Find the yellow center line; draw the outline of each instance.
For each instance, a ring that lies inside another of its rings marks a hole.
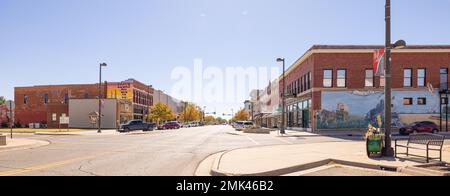
[[[75,158],[57,162],[46,164],[35,166],[20,169],[12,170],[13,171],[0,172],[0,176],[14,176],[26,173],[37,171],[42,171],[50,169],[59,167],[73,163],[80,162],[86,160],[94,159],[103,156],[111,155],[117,153],[123,152],[129,150],[136,147],[131,147],[129,148],[121,149],[113,151],[102,153],[96,154],[98,155],[93,155]]]

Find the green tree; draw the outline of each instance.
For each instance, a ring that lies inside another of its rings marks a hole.
[[[162,122],[163,121],[167,121],[175,119],[175,116],[169,106],[163,103],[157,103],[157,104],[152,107],[151,106],[151,111],[149,117],[150,120],[155,121],[158,123]]]
[[[233,121],[248,121],[250,117],[249,118],[249,113],[244,109],[241,110],[237,113],[236,114],[233,119],[235,120]]]
[[[196,105],[191,103],[187,103],[186,106],[183,111],[180,115],[180,121],[183,122],[189,122],[198,121],[201,119],[202,115],[201,111],[200,111]]]
[[[214,116],[206,116],[205,119],[205,124],[216,123],[217,121]]]
[[[6,103],[6,99],[2,96],[0,96],[0,105],[2,105]]]

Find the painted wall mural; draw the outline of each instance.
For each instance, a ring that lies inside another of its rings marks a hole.
[[[362,91],[348,91],[346,92],[322,92],[322,110],[317,113],[317,129],[341,129],[345,128],[352,129],[360,129],[367,128],[368,124],[377,125],[377,116],[381,115],[384,120],[384,92]],[[433,115],[439,116],[439,95],[438,93],[405,91],[394,91],[393,94],[393,127],[399,127],[411,123],[408,118],[414,116],[414,120],[417,120],[417,116],[421,116],[422,120],[433,120]],[[404,98],[409,98],[413,100],[412,105],[404,105]],[[422,105],[419,105],[419,98],[424,98],[426,103]]]

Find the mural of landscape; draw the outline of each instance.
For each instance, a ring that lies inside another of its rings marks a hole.
[[[376,127],[378,127],[377,116],[381,115],[382,119],[384,119],[384,93],[380,92],[360,92],[355,91],[351,92],[322,92],[322,110],[317,113],[317,129],[341,129],[345,128],[350,129],[360,129],[367,128],[370,123]],[[393,92],[393,98],[392,102],[394,106],[393,111],[393,118],[392,122],[394,127],[400,127],[408,123],[401,120],[400,115],[404,116],[418,114],[439,114],[439,95],[436,93],[432,94],[428,92],[405,92]],[[403,103],[403,98],[412,98],[414,103],[415,104],[406,106]],[[427,105],[417,105],[417,98],[427,98]]]

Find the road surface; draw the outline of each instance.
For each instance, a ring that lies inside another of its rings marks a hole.
[[[200,162],[211,154],[226,150],[263,145],[280,145],[319,142],[348,141],[338,138],[322,137],[300,138],[282,138],[271,135],[237,134],[230,126],[208,126],[194,128],[175,130],[156,131],[145,134],[123,135],[81,136],[48,136],[30,135],[18,136],[50,141],[50,145],[34,149],[0,152],[0,176],[192,176]]]

